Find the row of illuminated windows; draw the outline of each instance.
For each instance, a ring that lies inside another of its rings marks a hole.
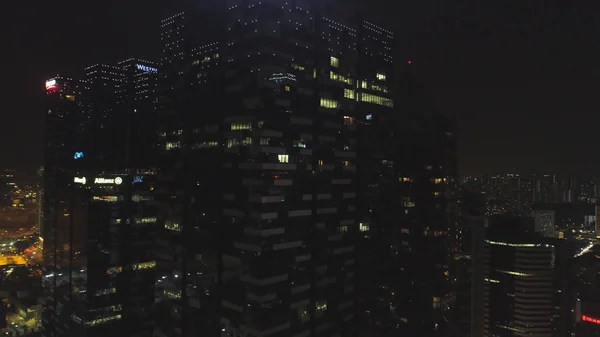
[[[134,222],[140,224],[147,224],[156,223],[157,219],[156,217],[144,217],[140,218],[134,218]]]
[[[207,142],[197,143],[193,145],[192,144],[192,149],[211,148],[216,147],[219,145],[218,142],[214,141],[211,141]]]
[[[350,99],[355,99],[356,95],[354,90],[353,89],[349,89],[345,88],[344,91],[344,97]]]
[[[165,289],[163,292],[164,295],[169,298],[177,299],[181,299],[182,297],[181,290],[171,290]]]
[[[204,63],[203,64],[211,61],[211,57],[210,56],[206,56],[201,60],[194,60],[192,63],[192,65],[196,65],[202,63]],[[217,53],[213,55],[213,59],[219,59],[220,55]]]
[[[177,222],[176,222],[169,220],[165,220],[164,228],[168,230],[170,230],[180,232],[182,231],[182,229],[181,225]]]
[[[181,143],[179,142],[167,142],[165,145],[165,149],[167,150],[171,150],[180,148],[181,147]]]
[[[359,81],[360,83],[360,87],[364,89],[369,89],[386,93],[388,92],[388,90],[386,86],[380,85],[374,83],[370,83],[367,81]]]
[[[106,323],[114,320],[118,320],[122,318],[121,314],[116,315],[100,318],[85,322],[85,326],[87,326],[89,327],[98,325]]]
[[[144,262],[133,264],[132,266],[132,270],[139,270],[152,269],[156,267],[156,261],[146,261],[148,262]]]
[[[335,100],[326,98],[321,98],[320,101],[320,106],[324,108],[333,109],[335,109],[339,107],[339,102]]]
[[[133,270],[138,270],[151,269],[156,267],[156,261],[146,261],[148,262],[143,262],[131,265],[132,269]],[[107,268],[106,273],[107,274],[111,275],[112,274],[117,274],[122,272],[124,267],[120,266],[115,266]]]
[[[229,148],[236,147],[241,145],[243,146],[252,145],[252,138],[250,137],[245,137],[241,142],[237,139],[228,139],[227,142],[227,148]]]
[[[369,231],[370,227],[370,224],[368,223],[359,223],[359,231],[364,232]],[[342,225],[338,227],[338,232],[340,233],[344,233],[348,231],[348,226],[346,225]]]
[[[358,95],[358,99],[363,102],[375,104],[384,106],[389,107],[393,107],[393,100],[391,99],[379,96],[366,93],[359,93]]]
[[[117,202],[123,199],[119,196],[93,196],[92,199],[93,201],[110,202]]]
[[[330,72],[330,79],[333,80],[345,83],[351,85],[353,84],[353,80],[351,78],[343,76],[344,75],[337,74],[331,71]]]
[[[237,131],[238,130],[252,130],[252,123],[248,122],[246,123],[232,123],[231,126],[231,130]]]

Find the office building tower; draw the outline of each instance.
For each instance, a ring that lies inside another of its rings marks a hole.
[[[547,211],[543,210],[533,210],[533,215],[535,227],[535,231],[541,235],[547,237],[554,237],[555,233],[555,212],[550,210]]]
[[[452,123],[436,113],[409,71],[400,83],[398,104],[393,106],[406,114],[393,113],[373,127],[373,137],[358,145],[371,146],[372,157],[359,155],[359,163],[367,158],[381,167],[373,170],[371,180],[359,186],[366,189],[358,205],[372,205],[370,211],[375,221],[370,231],[377,249],[374,268],[377,272],[371,281],[377,284],[378,291],[373,300],[379,302],[375,311],[368,314],[370,325],[368,331],[378,336],[413,335],[445,335],[455,332],[457,328],[447,322],[454,322],[454,309],[455,295],[452,290],[456,281],[454,273],[457,217],[455,184],[456,174],[456,163]]]
[[[80,81],[58,77],[46,81],[47,105],[44,175],[44,224],[42,234],[44,245],[44,268],[43,285],[47,294],[42,317],[42,330],[44,336],[103,336],[107,334],[121,336],[152,336],[154,325],[156,213],[153,198],[156,170],[151,164],[153,143],[141,143],[136,140],[136,120],[143,121],[145,132],[153,127],[152,95],[140,97],[141,92],[153,90],[151,79],[156,75],[147,66],[131,70],[126,66],[96,65],[85,69],[85,74]],[[135,117],[136,113],[145,113],[143,117]]]
[[[572,273],[570,273],[570,281],[574,285],[570,293],[570,304],[569,308],[572,314],[571,318],[572,330],[575,336],[600,336],[600,278],[598,277],[600,270],[600,265],[597,256],[599,252],[597,246],[592,246],[583,254],[578,254],[573,261]]]
[[[459,221],[456,233],[456,247],[457,251],[455,269],[456,282],[453,290],[456,298],[454,319],[456,324],[456,332],[461,336],[467,336],[476,335],[474,327],[483,326],[483,309],[478,301],[483,295],[483,283],[479,284],[474,280],[483,279],[483,244],[485,237],[485,228],[487,224],[487,219],[485,215],[485,201],[481,196],[461,189],[459,193]]]
[[[159,241],[159,284],[163,288],[159,308],[164,313],[159,324],[160,335],[191,335],[202,332],[231,336],[267,334],[277,336],[352,335],[356,333],[354,321],[358,290],[357,247],[370,234],[367,208],[358,209],[358,124],[387,118],[376,114],[393,108],[391,54],[392,34],[366,21],[344,23],[330,18],[304,1],[284,4],[267,1],[238,1],[228,3],[222,33],[215,32],[215,41],[196,44],[191,29],[193,13],[187,12],[171,16],[161,22],[163,49],[159,94],[161,98],[159,141],[161,152],[161,225],[165,239]]]
[[[563,295],[567,288],[566,276],[568,251],[564,245],[564,241],[544,238],[534,235],[534,219],[505,216],[495,216],[490,218],[490,226],[485,243],[484,258],[484,336],[516,336],[526,335],[561,336],[567,333],[568,310],[563,310],[568,304]]]

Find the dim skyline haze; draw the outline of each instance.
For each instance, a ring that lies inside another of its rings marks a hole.
[[[411,59],[420,82],[424,85],[439,111],[456,118],[460,172],[464,174],[517,171],[570,172],[600,173],[600,158],[594,155],[597,144],[592,138],[600,121],[598,116],[599,104],[595,98],[600,70],[597,61],[600,51],[596,45],[600,30],[594,13],[600,12],[600,3],[593,1],[550,0],[543,3],[511,0],[479,1],[474,0],[454,1],[431,0],[411,1],[370,0],[367,6],[340,2],[349,13],[357,9],[384,26],[393,28],[397,37],[395,64],[402,70]],[[59,72],[67,76],[90,64],[115,62],[130,57],[153,59],[158,55],[159,20],[172,12],[165,1],[156,1],[151,5],[144,1],[64,1],[58,2],[2,2],[0,12],[4,14],[0,24],[4,33],[4,79],[0,83],[1,118],[0,129],[0,167],[15,168],[32,174],[43,162],[44,80]]]

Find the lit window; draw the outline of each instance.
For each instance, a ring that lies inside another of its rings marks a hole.
[[[66,95],[65,98],[70,101],[75,101],[75,96],[71,95]]]
[[[351,78],[340,75],[330,71],[330,79],[333,80],[345,83],[351,85],[353,84],[353,80]]]
[[[243,130],[252,130],[252,125],[249,121],[248,123],[232,123],[231,125],[231,129],[232,131]]]
[[[85,326],[89,327],[94,326],[101,324],[103,324],[114,320],[118,320],[122,317],[119,313],[118,315],[111,316],[100,318],[85,322]]]
[[[439,184],[443,182],[443,179],[441,178],[432,178],[435,184]]]
[[[338,227],[338,232],[340,233],[344,233],[348,231],[348,226],[346,225],[342,225]]]
[[[298,315],[300,318],[307,317],[308,317],[309,313],[308,311],[308,307],[307,306],[303,306],[303,307],[298,308]]]
[[[316,301],[316,311],[318,312],[322,312],[326,310],[327,310],[327,302],[326,300]]]
[[[285,91],[290,92],[291,90],[290,86],[285,86]]]
[[[288,163],[289,161],[289,156],[287,155],[280,155],[282,154],[278,155],[278,159],[280,163]]]
[[[330,59],[330,63],[332,67],[337,67],[335,68],[339,67],[339,59],[335,57],[331,56]]]
[[[352,89],[346,89],[345,87],[344,92],[344,97],[350,99],[354,99],[355,97],[355,91]]]
[[[180,148],[181,145],[180,142],[167,142],[165,146],[166,151],[167,150],[171,150],[175,149]]]
[[[305,70],[305,67],[301,66],[297,64],[292,64],[292,68],[296,70],[303,71]]]
[[[303,140],[295,140],[294,143],[294,147],[301,148],[306,148],[306,144],[304,144]]]
[[[227,148],[230,148],[238,146],[240,144],[238,140],[236,139],[228,139],[227,142]]]
[[[354,125],[355,123],[355,121],[353,117],[348,116],[344,116],[344,122],[343,120],[344,125]]]
[[[192,149],[212,148],[218,146],[218,142],[214,141],[211,141],[207,142],[197,143],[191,146]]]
[[[325,98],[321,98],[320,101],[320,106],[326,108],[330,109],[334,109],[338,108],[339,104],[338,101],[331,99]]]
[[[323,160],[319,160],[318,163],[321,167],[322,166],[324,165],[324,161]]]
[[[168,230],[179,232],[181,232],[182,229],[180,224],[177,222],[176,222],[169,220],[165,220],[164,228]]]
[[[369,231],[370,225],[367,223],[359,223],[359,229],[362,233],[363,232]]]
[[[94,196],[93,195],[92,200],[96,201],[107,202],[111,202],[111,203],[120,201],[118,196]]]
[[[376,78],[381,81],[385,81],[386,79],[386,75],[383,73],[377,73]]]
[[[242,140],[242,145],[251,145],[252,143],[252,139],[251,137],[247,137]]]
[[[116,267],[111,267],[106,270],[106,273],[110,275],[110,274],[114,274],[121,273],[123,269],[121,266],[114,266]]]
[[[156,261],[149,261],[147,262],[143,262],[135,264],[132,265],[132,270],[138,270],[151,269],[156,267]]]
[[[393,107],[393,100],[391,99],[375,95],[366,93],[359,93],[359,100],[363,102],[375,104],[389,107]]]

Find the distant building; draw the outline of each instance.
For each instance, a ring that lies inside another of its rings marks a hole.
[[[484,258],[484,327],[483,336],[519,336],[523,335],[564,336],[569,330],[568,321],[569,317],[568,302],[564,295],[567,289],[567,270],[568,251],[564,240],[546,239],[535,235],[533,219],[529,218],[503,216],[490,218],[490,226],[485,243]]]
[[[85,76],[78,80],[58,76],[47,80],[45,150],[41,233],[44,245],[43,283],[45,288],[42,328],[43,336],[151,336],[154,328],[156,216],[156,211],[152,203],[156,183],[155,152],[155,90],[157,74],[155,66],[150,62],[131,59],[115,65],[96,65],[85,68]]]
[[[535,232],[540,233],[540,235],[547,237],[555,237],[555,212],[552,210],[533,210],[533,216],[535,224]]]

